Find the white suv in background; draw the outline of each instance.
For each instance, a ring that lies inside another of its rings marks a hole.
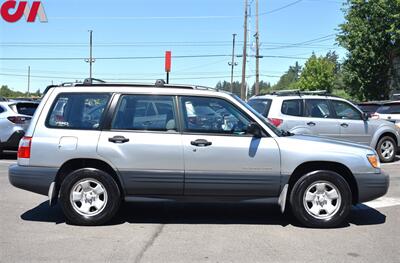
[[[23,137],[30,123],[31,118],[39,104],[40,103],[34,102],[16,102],[18,101],[10,102],[5,102],[1,101],[0,104],[0,157],[1,157],[3,150],[17,150],[20,139]]]
[[[383,120],[370,119],[367,114],[360,111],[358,107],[344,99],[322,93],[310,92],[288,91],[282,91],[267,95],[255,96],[248,101],[248,104],[269,120],[275,126],[292,133],[299,134],[316,135],[351,141],[373,147],[377,152],[382,162],[390,162],[394,161],[396,153],[399,149],[400,141],[399,129],[393,123]]]

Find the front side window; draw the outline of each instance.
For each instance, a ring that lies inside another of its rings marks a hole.
[[[110,94],[73,94],[60,94],[57,98],[53,105],[47,120],[47,126],[53,128],[79,129],[90,130],[94,130],[98,129],[102,120],[104,114],[103,113],[110,98]]]
[[[303,114],[303,100],[297,99],[293,100],[287,100],[283,101],[281,110],[282,114],[293,116],[302,116]]]
[[[184,120],[184,127],[185,131],[190,132],[224,134],[244,135],[251,120],[232,104],[222,99],[214,98],[192,97],[181,97],[181,104]]]
[[[141,95],[123,95],[121,98],[117,108],[116,113],[113,119],[111,129],[127,130],[156,131],[175,131],[177,130],[175,109],[173,97],[169,96]]]
[[[362,119],[360,112],[354,107],[347,103],[343,101],[339,101],[333,100],[332,103],[334,109],[336,114],[337,118],[343,119],[360,120]]]
[[[306,102],[306,116],[308,117],[321,118],[328,118],[332,117],[332,113],[331,113],[329,108],[328,101],[327,100],[315,99],[307,99]]]

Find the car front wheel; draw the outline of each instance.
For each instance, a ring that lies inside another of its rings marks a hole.
[[[78,225],[100,225],[105,223],[111,219],[117,212],[120,204],[120,192],[118,186],[113,178],[108,174],[100,170],[89,168],[88,168],[75,171],[68,175],[61,184],[60,195],[61,206],[65,215],[69,222]]]
[[[376,150],[379,156],[381,162],[385,163],[394,161],[396,153],[396,143],[394,139],[392,137],[388,136],[383,136],[379,141],[377,145]]]
[[[298,180],[293,187],[290,197],[290,203],[292,208],[292,212],[299,221],[306,226],[311,227],[335,227],[343,223],[351,210],[352,197],[350,188],[345,179],[337,173],[330,171],[315,171],[305,175]]]

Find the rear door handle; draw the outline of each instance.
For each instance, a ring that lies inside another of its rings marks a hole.
[[[347,123],[343,123],[339,125],[342,127],[343,127],[347,128],[349,125]]]
[[[212,142],[210,142],[204,139],[198,139],[194,141],[191,141],[191,145],[200,147],[204,147],[211,146],[212,144]]]
[[[314,126],[317,125],[313,122],[308,122],[307,125],[310,126]]]
[[[124,137],[125,136],[115,136],[108,139],[109,142],[118,143],[124,143],[129,142],[129,139]]]

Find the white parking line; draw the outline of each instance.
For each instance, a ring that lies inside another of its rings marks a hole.
[[[361,204],[355,206],[356,209],[362,209],[360,210],[373,208],[375,209],[378,208],[382,208],[395,206],[399,206],[400,204],[400,198],[386,197],[381,197],[381,198]]]

